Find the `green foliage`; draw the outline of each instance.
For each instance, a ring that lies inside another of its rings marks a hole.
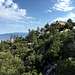
[[[75,26],[75,24],[70,18],[67,22],[63,22],[66,24],[62,25],[61,25],[59,21],[57,21],[54,23],[53,23],[50,25],[47,23],[44,28],[39,29],[39,27],[35,32],[34,30],[30,31],[29,29],[29,33],[25,38],[19,37],[15,37],[17,38],[13,41],[15,42],[11,42],[11,40],[7,41],[2,41],[0,44],[0,75],[46,75],[49,70],[52,71],[47,75],[75,75],[75,29],[73,29],[73,26]]]
[[[3,75],[19,75],[23,73],[23,71],[24,67],[22,62],[20,58],[19,60],[19,58],[15,56],[15,57],[9,52],[0,52],[0,74]]]

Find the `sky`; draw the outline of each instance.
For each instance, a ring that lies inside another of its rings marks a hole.
[[[37,27],[42,27],[47,23],[51,23],[57,20],[66,21],[67,21],[67,19],[71,18],[74,22],[75,18],[75,0],[0,0],[0,34],[6,33],[21,32],[28,32],[28,29],[37,29]]]

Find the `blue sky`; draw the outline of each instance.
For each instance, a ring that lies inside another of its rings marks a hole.
[[[43,27],[47,22],[50,23],[55,21],[58,20],[66,21],[68,18],[72,18],[70,19],[75,20],[75,0],[0,0],[0,34],[6,33],[19,32],[27,32],[29,28],[30,29],[36,29],[38,27]]]

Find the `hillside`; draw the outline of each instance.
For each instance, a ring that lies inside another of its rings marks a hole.
[[[26,33],[21,33],[17,32],[19,33],[12,33],[0,34],[0,40],[3,40],[1,41],[6,40],[10,40],[11,36],[13,39],[17,36],[22,37],[24,37],[28,34]]]
[[[20,37],[16,37],[16,38],[13,42],[9,41],[2,41],[0,44],[0,74],[3,75],[75,75],[75,22],[74,22],[70,19],[68,19],[67,22],[59,21],[57,21],[49,25],[50,24],[46,24],[43,28],[40,29],[38,26],[37,30],[30,30],[28,34],[25,38]]]

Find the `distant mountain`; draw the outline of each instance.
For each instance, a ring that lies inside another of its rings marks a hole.
[[[10,40],[8,39],[13,38],[17,36],[22,37],[20,36],[24,37],[28,34],[26,33],[19,32],[21,33],[15,32],[17,33],[10,33],[0,34],[0,40],[4,41],[5,40]]]

